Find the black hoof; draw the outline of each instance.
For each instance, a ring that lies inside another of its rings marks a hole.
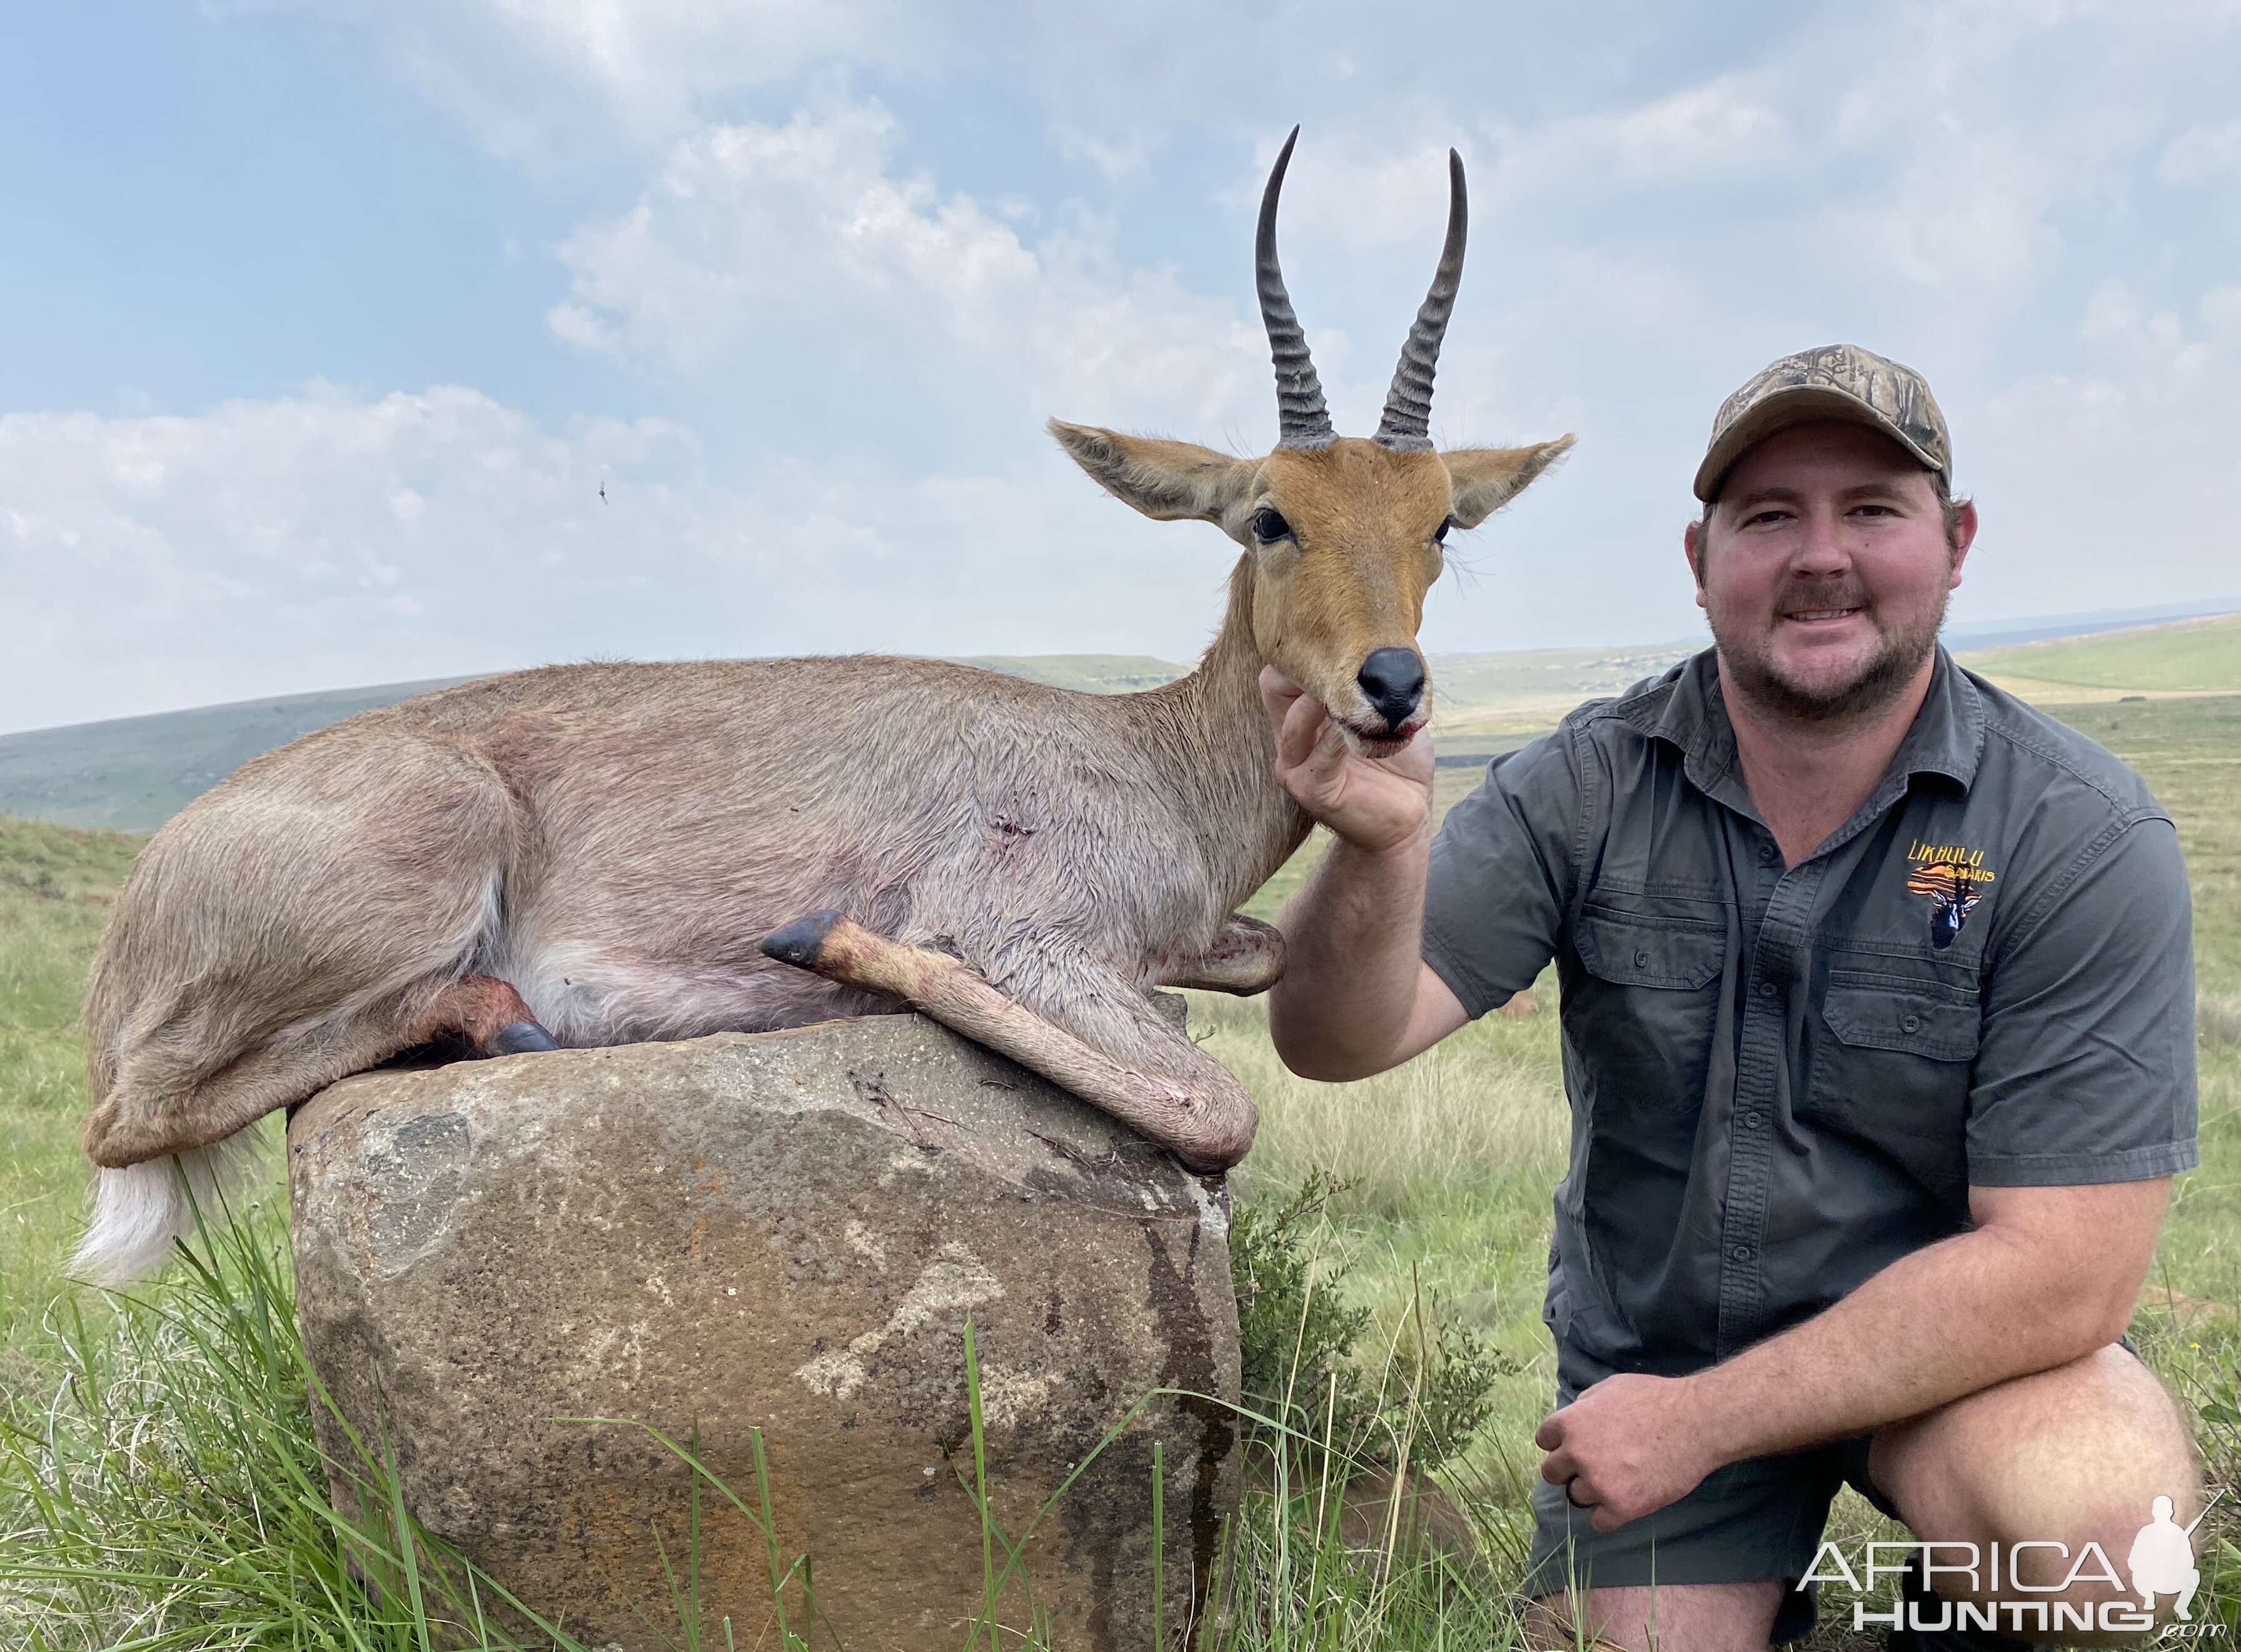
[[[760,944],[760,949],[767,957],[799,968],[814,971],[829,933],[846,915],[838,911],[826,910],[808,915],[768,934]]]
[[[551,1033],[540,1024],[532,1020],[515,1022],[501,1029],[488,1040],[486,1050],[489,1054],[495,1055],[557,1051],[560,1047]]]

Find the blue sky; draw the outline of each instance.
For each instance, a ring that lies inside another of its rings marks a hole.
[[[1254,450],[1274,440],[1274,403],[1250,289],[1251,207],[1283,130],[1304,124],[1285,208],[1285,261],[1342,430],[1367,432],[1437,248],[1449,144],[1470,166],[1474,237],[1433,420],[1448,443],[1581,436],[1575,458],[1471,538],[1425,626],[1435,650],[1664,639],[1697,628],[1677,540],[1711,409],[1767,358],[1849,338],[1918,366],[1937,388],[1986,526],[1955,618],[1977,619],[2241,597],[2241,4],[1433,6],[790,3],[784,0],[337,0],[337,3],[43,7],[15,16],[0,73],[0,729],[565,659],[886,649],[946,653],[1104,650],[1187,657],[1205,641],[1231,551],[1212,528],[1141,522],[1074,474],[1040,429],[1049,414]]]

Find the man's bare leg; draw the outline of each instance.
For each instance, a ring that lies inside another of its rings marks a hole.
[[[1870,1454],[1870,1472],[1917,1538],[1977,1545],[1981,1567],[1974,1588],[1966,1574],[1942,1570],[1930,1580],[1940,1594],[1955,1600],[2121,1601],[2137,1610],[2137,1598],[2125,1589],[2082,1580],[2067,1593],[2026,1595],[2010,1588],[2004,1557],[2018,1540],[2065,1543],[2068,1562],[2050,1550],[2026,1550],[2024,1579],[2042,1586],[2061,1581],[2089,1541],[2098,1542],[2117,1576],[2124,1576],[2130,1548],[2158,1495],[2171,1497],[2178,1525],[2191,1522],[2199,1507],[2198,1471],[2183,1420],[2173,1400],[2136,1357],[2114,1344],[2067,1365],[2001,1383],[1878,1434]],[[1997,1595],[1990,1587],[1989,1544],[2002,1543],[2004,1587]],[[2114,1633],[2075,1635],[2078,1645],[2123,1645],[2139,1637]],[[1963,1558],[1957,1549],[1937,1555],[1942,1567]]]
[[[1764,1652],[1786,1586],[1780,1579],[1743,1582],[1596,1588],[1589,1593],[1582,1613],[1593,1638],[1575,1630],[1571,1601],[1559,1595],[1536,1599],[1528,1615],[1528,1644],[1548,1652],[1567,1651],[1584,1644],[1639,1652]]]

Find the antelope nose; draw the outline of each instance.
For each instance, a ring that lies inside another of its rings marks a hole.
[[[1416,709],[1421,701],[1426,677],[1422,663],[1414,649],[1387,646],[1369,654],[1358,672],[1357,683],[1374,708],[1383,717],[1389,729],[1397,729]]]

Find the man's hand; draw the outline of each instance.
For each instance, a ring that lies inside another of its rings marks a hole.
[[[1676,1502],[1727,1460],[1708,1447],[1706,1428],[1693,1402],[1690,1380],[1622,1374],[1596,1383],[1543,1421],[1534,1439],[1547,1453],[1541,1476],[1552,1484],[1565,1486],[1575,1507],[1592,1507],[1591,1525],[1605,1533]]]
[[[1422,732],[1390,758],[1371,758],[1356,752],[1321,702],[1309,696],[1272,667],[1264,667],[1259,679],[1262,699],[1278,737],[1274,779],[1311,817],[1356,847],[1375,854],[1394,848],[1428,830],[1435,764],[1430,738]]]

